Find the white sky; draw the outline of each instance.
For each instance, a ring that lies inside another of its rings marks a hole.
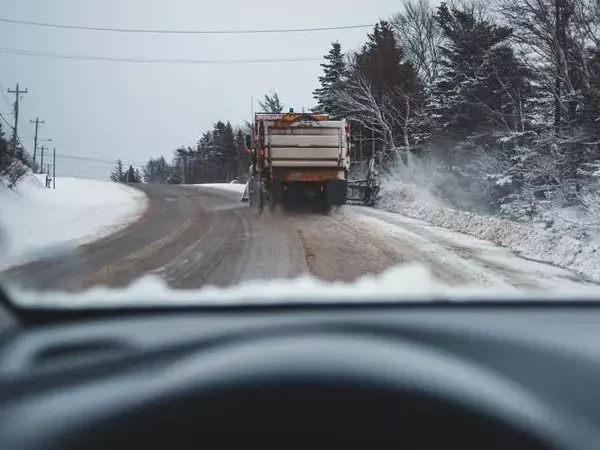
[[[177,146],[194,144],[202,132],[218,120],[230,120],[234,124],[250,117],[251,96],[257,99],[273,88],[285,104],[299,110],[313,106],[312,92],[322,71],[317,61],[268,64],[222,65],[141,64],[49,59],[0,54],[0,89],[14,88],[17,82],[29,91],[21,103],[19,133],[28,151],[32,151],[34,128],[28,121],[38,116],[47,122],[40,131],[40,139],[52,138],[58,154],[57,175],[78,174],[91,177],[106,177],[112,168],[109,164],[87,163],[63,158],[59,155],[73,155],[141,164],[151,157],[163,154],[169,157]],[[274,0],[225,0],[208,2],[200,0],[1,0],[0,18],[103,27],[159,29],[258,29],[322,27],[373,23],[398,11],[402,4],[397,0],[375,0],[360,2],[333,0],[304,0],[297,2]],[[339,40],[345,48],[357,48],[364,42],[368,29],[264,35],[159,35],[112,33],[42,28],[0,23],[0,47],[49,52],[123,57],[220,59],[319,57],[328,52],[332,40]],[[0,112],[13,121],[6,96],[0,94]]]

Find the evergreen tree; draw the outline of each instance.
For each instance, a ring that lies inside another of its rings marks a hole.
[[[284,109],[284,105],[281,102],[277,93],[273,91],[270,95],[266,94],[263,101],[259,101],[259,105],[262,111],[268,113],[282,113]]]
[[[321,86],[314,90],[313,94],[318,103],[314,110],[315,112],[328,114],[333,118],[339,118],[342,114],[336,104],[335,91],[342,88],[343,80],[346,74],[346,65],[340,42],[333,42],[332,47],[327,55],[323,57],[328,61],[321,64],[324,74],[318,78]]]
[[[168,182],[171,184],[189,184],[193,183],[193,177],[194,169],[193,162],[195,153],[192,148],[183,146],[175,150],[175,152],[172,164],[172,170]]]
[[[459,10],[442,3],[438,8],[436,19],[446,38],[446,45],[441,47],[442,61],[441,74],[435,88],[435,98],[432,106],[442,123],[442,128],[453,134],[466,135],[486,129],[494,129],[503,128],[516,131],[523,128],[524,121],[523,106],[531,93],[530,73],[517,59],[508,41],[512,33],[511,28],[497,25],[489,21],[478,18],[472,10]]]
[[[407,93],[414,92],[417,88],[418,81],[416,73],[411,63],[404,59],[404,54],[397,39],[392,25],[386,21],[382,21],[375,25],[373,32],[368,35],[367,43],[363,47],[361,52],[356,56],[355,67],[356,73],[361,75],[368,81],[377,100],[381,100],[385,96],[400,91]]]
[[[142,181],[142,177],[140,172],[138,168],[135,169],[134,178],[134,182],[137,183],[141,183]]]
[[[226,130],[226,126],[224,122],[218,121],[214,126],[212,131],[213,143],[212,157],[215,168],[214,175],[216,177],[215,181],[220,181],[225,179],[226,175],[226,161],[224,157],[224,152],[226,137],[225,138]]]
[[[213,125],[211,130],[204,131],[194,147],[181,147],[175,150],[171,164],[168,164],[164,157],[149,160],[144,169],[144,180],[149,183],[191,184],[229,182],[247,174],[249,162],[245,144],[245,134],[242,127],[234,127],[230,122],[218,121]]]
[[[246,141],[245,134],[241,127],[236,130],[236,131],[234,140],[237,154],[238,166],[238,171],[237,178],[244,178],[247,176],[247,172],[250,162],[248,154],[246,152]]]
[[[238,149],[235,143],[235,135],[231,123],[228,121],[225,126],[223,140],[223,149],[225,172],[225,180],[228,182],[233,179],[237,178],[240,170]]]
[[[202,135],[197,144],[197,159],[194,164],[196,169],[195,173],[197,177],[196,182],[209,182],[213,181],[216,174],[213,168],[214,163],[213,152],[214,152],[213,139],[211,131],[205,131]]]
[[[112,171],[110,177],[112,181],[117,182],[123,182],[125,179],[125,173],[123,169],[123,165],[121,159],[119,159],[115,167]]]
[[[404,58],[404,53],[389,22],[381,21],[374,27],[361,51],[355,57],[350,69],[344,88],[345,92],[338,95],[344,115],[360,124],[353,127],[355,136],[357,132],[364,136],[360,144],[368,158],[372,149],[383,152],[384,164],[392,163],[396,147],[408,149],[414,140],[415,118],[422,108],[423,101],[418,76],[412,64]]]
[[[128,183],[135,183],[135,172],[132,165],[130,165],[126,173],[125,174],[125,178],[126,179],[122,180]]]

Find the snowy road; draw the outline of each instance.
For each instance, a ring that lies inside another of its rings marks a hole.
[[[419,263],[426,266],[443,282],[454,285],[472,284],[521,290],[553,290],[586,283],[572,272],[520,258],[508,250],[483,241],[398,215],[361,207],[348,207],[329,215],[304,213],[286,214],[279,212],[258,217],[254,211],[239,200],[239,194],[211,188],[141,185],[150,199],[148,210],[141,220],[116,234],[80,248],[76,254],[62,255],[16,268],[2,274],[2,278],[30,287],[44,289],[77,290],[100,284],[122,286],[145,274],[159,275],[175,288],[196,288],[209,284],[225,286],[253,279],[289,278],[308,273],[327,280],[351,281],[362,275],[378,273],[392,266],[405,263]]]

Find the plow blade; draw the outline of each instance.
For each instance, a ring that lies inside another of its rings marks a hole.
[[[245,189],[243,193],[241,198],[241,202],[250,202],[250,198],[249,187],[250,182],[249,180],[246,184]]]
[[[355,180],[348,182],[347,203],[352,205],[375,206],[376,204],[380,188],[379,184],[371,179],[367,179],[363,180]]]
[[[371,158],[366,173],[366,178],[362,179],[348,180],[347,199],[347,203],[349,204],[369,206],[376,206],[380,189],[380,179],[379,172],[375,158]]]

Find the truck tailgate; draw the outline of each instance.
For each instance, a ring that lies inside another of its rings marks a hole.
[[[330,127],[320,124],[319,126],[282,128],[269,127],[268,141],[269,155],[273,167],[336,167],[341,157],[343,134],[339,127]]]

